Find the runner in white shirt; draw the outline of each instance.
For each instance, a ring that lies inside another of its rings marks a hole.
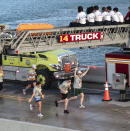
[[[124,22],[124,18],[121,12],[118,11],[118,8],[115,8],[113,9],[114,11],[117,15],[119,19],[119,24],[122,24]]]
[[[87,21],[86,25],[89,26],[94,26],[95,18],[95,16],[93,12],[93,7],[88,7],[86,11],[87,13]]]
[[[83,10],[83,8],[84,7],[80,6],[78,8],[78,13],[76,17],[76,21],[75,22],[71,22],[69,26],[71,27],[82,26],[86,26],[86,14]]]
[[[99,10],[99,7],[97,5],[93,7],[95,8],[94,9],[95,13],[94,11],[95,19],[95,25],[99,26],[102,25],[102,14]]]

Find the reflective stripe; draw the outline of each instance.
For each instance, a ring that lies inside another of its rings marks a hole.
[[[105,88],[105,90],[108,90],[108,88]]]

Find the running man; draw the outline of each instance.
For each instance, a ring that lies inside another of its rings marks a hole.
[[[80,94],[80,108],[85,108],[85,106],[83,104],[84,99],[84,95],[82,87],[82,77],[86,75],[88,73],[89,69],[89,66],[88,68],[83,74],[79,69],[79,72],[78,69],[78,67],[75,68],[74,77],[74,86],[73,84],[74,92],[74,96],[69,99],[70,100],[72,100],[77,99],[79,94]],[[77,70],[78,72],[78,73],[77,74]]]
[[[28,101],[30,103],[32,102],[33,98],[34,100],[38,105],[38,115],[37,116],[39,117],[43,117],[43,114],[41,113],[42,105],[42,99],[44,99],[44,95],[42,94],[41,83],[39,82],[38,81],[35,87],[34,87],[32,96],[31,97]],[[33,110],[33,107],[32,105],[31,107],[31,103],[30,105],[31,108],[32,106],[32,108],[29,109]]]
[[[26,91],[33,86],[34,88],[33,82],[35,82],[36,78],[36,70],[35,72],[36,68],[36,64],[35,66],[33,63],[32,68],[29,72],[28,74],[27,85],[25,89],[23,89],[23,94],[26,95]]]
[[[64,112],[65,113],[69,114],[67,113],[69,113],[68,109],[68,105],[69,101],[67,97],[68,97],[68,90],[72,89],[71,88],[71,81],[72,80],[68,79],[66,80],[61,84],[59,86],[60,91],[62,100],[57,101],[56,99],[55,104],[57,108],[58,106],[58,104],[64,102],[65,103]]]
[[[0,90],[4,89],[3,88],[3,76],[4,78],[3,70],[2,66],[0,66]]]

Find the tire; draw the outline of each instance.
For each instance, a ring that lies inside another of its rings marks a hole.
[[[37,82],[41,82],[43,88],[48,89],[50,88],[51,84],[51,77],[52,75],[48,69],[44,69],[46,70],[38,70],[37,73]]]
[[[3,83],[0,83],[0,92],[3,88]]]

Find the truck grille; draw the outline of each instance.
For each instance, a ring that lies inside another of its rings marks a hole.
[[[70,63],[72,68],[77,66],[78,64],[78,60],[76,55],[66,55],[68,56],[63,56],[62,59],[62,67],[64,68],[65,63]]]

